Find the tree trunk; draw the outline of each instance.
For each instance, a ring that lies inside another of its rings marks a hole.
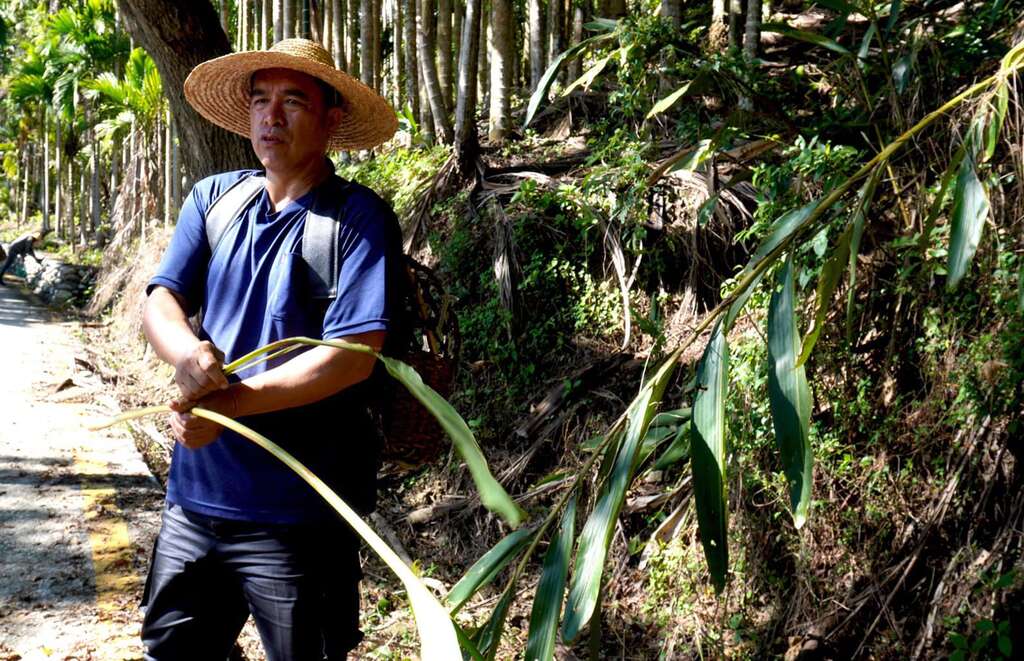
[[[406,95],[405,96],[406,73],[404,57],[404,10],[401,0],[394,0],[394,18],[392,26],[394,68],[395,102],[395,108],[401,111],[404,107]]]
[[[329,0],[323,0],[321,7],[321,33],[322,43],[324,47],[329,53],[333,53],[333,30],[332,26],[333,20],[333,3]]]
[[[298,0],[301,4],[300,21],[300,32],[299,36],[306,39],[313,39],[311,24],[310,0]]]
[[[462,35],[462,31],[464,12],[464,0],[451,0],[452,8],[452,47],[451,60],[453,64],[452,79],[452,88],[449,96],[450,108],[454,111],[456,103],[458,71],[461,55]]]
[[[100,167],[99,142],[94,135],[92,158],[90,200],[90,236],[94,238],[100,223]]]
[[[239,51],[245,51],[250,49],[249,40],[250,4],[249,0],[239,0],[237,6],[238,11],[237,20],[237,27],[238,35],[237,42]]]
[[[272,13],[271,0],[261,0],[261,18],[259,26],[260,32],[260,37],[257,46],[262,50],[267,50],[270,45],[269,41],[270,25]]]
[[[225,0],[219,0],[218,7],[218,14],[222,30],[227,34],[229,31],[229,17],[227,4]]]
[[[30,188],[31,172],[34,159],[33,143],[28,143],[25,147],[25,166],[23,172],[23,186],[21,203],[20,208],[20,223],[25,223],[28,219],[28,203],[30,192]]]
[[[64,229],[63,222],[63,198],[62,194],[63,190],[63,154],[62,123],[59,115],[57,115],[55,123],[55,151],[56,161],[55,165],[56,175],[55,206],[55,223],[56,231],[58,236],[63,236]]]
[[[627,14],[627,5],[626,0],[607,0],[606,2],[602,3],[604,8],[603,17],[615,19],[623,17]]]
[[[209,174],[258,166],[248,140],[225,131],[202,118],[185,100],[183,90],[184,79],[198,63],[230,52],[227,36],[220,28],[215,12],[209,3],[180,3],[173,0],[118,0],[118,6],[130,33],[155,61],[163,84],[163,89],[179,127],[180,135],[185,135],[183,160],[188,179],[193,182]],[[180,35],[190,35],[184,40]]]
[[[420,122],[418,71],[419,71],[417,54],[416,21],[417,9],[416,0],[402,0],[403,15],[403,25],[405,53],[406,93],[407,102],[416,121]]]
[[[573,1],[572,16],[572,34],[569,40],[569,45],[574,46],[583,40],[583,24],[587,22],[588,14],[587,9],[590,5],[586,5],[580,0]],[[559,75],[559,80],[575,80],[583,74],[583,64],[578,57],[574,57],[565,68],[565,76]],[[558,54],[553,53],[551,57],[557,57]]]
[[[481,4],[480,31],[480,45],[478,52],[477,101],[487,107],[490,96],[490,73],[489,58],[491,46],[491,24],[488,0],[480,0]]]
[[[88,213],[87,209],[88,187],[87,167],[83,164],[78,166],[79,172],[79,177],[78,228],[77,236],[73,242],[82,246],[86,245],[86,232]]]
[[[541,0],[528,0],[529,24],[530,93],[532,94],[539,84],[547,65],[547,58],[545,57],[546,45],[545,19]],[[549,16],[553,7],[559,5],[560,0],[548,0]],[[556,24],[552,23],[552,30]]]
[[[747,4],[746,0],[729,0],[728,35],[728,44],[730,49],[735,49],[739,50],[742,46],[745,18],[746,13],[745,9]]]
[[[381,20],[383,9],[383,0],[373,0],[373,29],[372,50],[373,58],[374,88],[384,96],[383,80],[384,70],[382,55],[381,39],[382,35],[382,24]]]
[[[115,217],[115,211],[118,198],[120,180],[119,182],[124,150],[124,144],[123,141],[116,145],[112,145],[110,157],[110,172],[108,206],[108,220],[111,224]]]
[[[297,0],[283,0],[283,39],[295,38],[296,34],[296,23],[295,4]],[[120,3],[125,0],[119,0]]]
[[[360,80],[372,89],[374,82],[372,48],[373,32],[373,0],[360,0],[360,28],[359,37],[360,63]]]
[[[565,6],[562,0],[548,0],[548,40],[547,57],[545,67],[550,66],[553,62],[565,49],[565,25],[566,21],[565,10]]]
[[[335,63],[338,68],[344,70],[346,65],[344,53],[344,39],[345,13],[343,0],[330,0],[332,7],[332,39],[334,47],[333,54]]]
[[[432,116],[435,132],[444,144],[450,144],[452,140],[452,130],[449,122],[434,60],[431,54],[430,36],[424,24],[429,21],[429,11],[420,11],[419,15],[417,36],[421,71]],[[423,9],[426,10],[429,6],[430,0],[423,0]]]
[[[347,39],[348,51],[348,73],[354,77],[358,77],[360,70],[360,55],[359,4],[360,0],[348,0],[348,35]]]
[[[285,22],[284,17],[286,0],[273,0],[273,30],[274,36],[273,38],[275,43],[281,41],[284,37],[284,26]]]
[[[164,159],[163,186],[164,191],[163,225],[165,228],[171,225],[172,205],[172,152],[171,145],[172,141],[170,117],[168,115],[164,132],[164,144],[163,155]]]
[[[490,108],[488,138],[491,143],[500,144],[508,134],[510,127],[510,92],[512,68],[512,43],[511,4],[510,0],[491,0],[492,10],[491,16],[490,77]]]
[[[423,75],[423,68],[421,64],[418,72],[419,100],[419,104],[421,112],[420,125],[424,143],[428,145],[433,145],[436,141],[436,136],[434,127],[433,116],[427,91],[427,87]]]
[[[43,192],[42,215],[43,231],[49,231],[50,227],[50,218],[49,214],[50,206],[50,159],[48,110],[44,107],[44,151],[43,158],[44,162],[43,173]]]
[[[177,122],[172,116],[171,126],[172,162],[172,206],[174,218],[176,218],[181,204],[181,178],[180,144]]]
[[[682,0],[660,0],[661,13],[662,17],[666,19],[671,23],[673,27],[678,29],[681,25],[682,9]]]
[[[659,97],[665,97],[673,91],[676,82],[667,72],[672,70],[675,63],[675,52],[671,49],[665,49],[662,53],[660,60],[659,87]],[[679,30],[681,26],[682,0],[661,0],[660,5],[662,17],[670,23],[674,30]]]
[[[139,146],[135,120],[133,120],[130,126],[128,157],[125,172],[130,193],[123,205],[124,213],[124,224],[136,224],[137,208],[139,204],[139,177],[140,171],[138,159]]]
[[[759,51],[761,33],[762,13],[762,0],[747,0],[746,16],[743,46],[743,51],[744,59],[750,61],[758,57]]]
[[[460,150],[471,134],[475,137],[475,109],[476,105],[478,52],[480,47],[480,21],[482,0],[467,0],[464,20],[460,37],[457,96],[455,126],[455,141]]]
[[[442,98],[446,112],[453,108],[452,97],[452,0],[438,0],[436,39],[437,65],[438,81],[440,85]]]

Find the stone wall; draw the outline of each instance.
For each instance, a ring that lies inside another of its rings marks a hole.
[[[41,265],[30,258],[25,258],[23,266],[26,283],[44,302],[57,306],[82,306],[86,304],[93,290],[97,271],[96,267],[91,266],[70,264],[44,257]]]

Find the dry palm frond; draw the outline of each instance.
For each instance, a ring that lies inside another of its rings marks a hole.
[[[457,151],[452,153],[434,176],[424,187],[404,227],[403,249],[407,254],[419,249],[424,227],[428,225],[432,217],[431,210],[436,203],[448,195],[452,189],[461,180],[457,159]]]
[[[500,298],[502,305],[510,314],[514,326],[518,313],[518,287],[521,271],[516,255],[513,224],[496,198],[491,197],[491,206],[495,219],[495,241],[493,259],[493,268],[499,289]]]

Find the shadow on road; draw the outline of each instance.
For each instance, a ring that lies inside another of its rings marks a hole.
[[[5,277],[6,286],[0,286],[0,324],[4,325],[25,327],[50,322],[49,317],[45,309],[32,302],[14,286],[14,283]]]

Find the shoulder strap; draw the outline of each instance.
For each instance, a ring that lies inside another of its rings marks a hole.
[[[230,224],[242,213],[265,186],[265,177],[256,175],[248,175],[242,177],[215,199],[206,212],[205,226],[207,239],[212,255]]]
[[[338,250],[340,230],[340,218],[336,215],[341,211],[341,199],[348,191],[351,183],[339,177],[331,177],[330,181],[320,190],[306,216],[301,247],[301,254],[309,269],[311,292],[314,299],[334,299],[337,295],[337,283],[340,269]]]

